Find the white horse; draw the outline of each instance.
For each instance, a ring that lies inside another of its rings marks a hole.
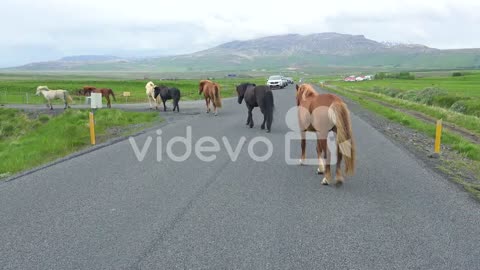
[[[48,102],[47,107],[53,110],[52,101],[52,100],[56,99],[60,99],[64,101],[65,106],[64,109],[69,108],[70,108],[69,104],[73,102],[73,101],[67,90],[49,90],[47,86],[38,86],[36,91],[36,95],[38,95],[42,94],[47,101]]]
[[[152,101],[157,109],[158,105],[157,101],[154,96],[154,88],[157,86],[152,82],[151,81],[147,83],[145,87],[146,89],[146,95],[147,95],[150,106],[150,109],[153,109]]]

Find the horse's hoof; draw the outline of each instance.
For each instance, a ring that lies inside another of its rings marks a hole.
[[[317,174],[319,175],[324,173],[322,172],[324,171],[320,170],[320,168],[317,168]]]
[[[271,131],[269,128],[266,132],[266,133],[270,133]]]
[[[343,185],[343,181],[341,180],[336,180],[335,186],[338,187],[342,186]]]
[[[261,126],[261,129],[264,130],[265,128],[265,126]]]
[[[299,165],[302,166],[304,165],[304,160],[303,159],[299,159]]]
[[[324,177],[321,183],[323,185],[329,185],[328,180],[325,178]]]

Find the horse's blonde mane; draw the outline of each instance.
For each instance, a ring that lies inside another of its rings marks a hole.
[[[149,87],[153,87],[151,88],[155,87],[155,84],[151,81],[149,81],[146,86]]]
[[[45,90],[47,91],[51,90],[47,87],[49,86],[38,86],[37,89],[37,91]]]
[[[310,97],[318,95],[318,94],[312,86],[308,84],[301,84],[298,89],[297,94],[297,95],[301,95],[302,100],[305,100]]]

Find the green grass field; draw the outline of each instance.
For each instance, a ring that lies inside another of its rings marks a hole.
[[[428,73],[420,73],[415,80],[389,79],[356,82],[330,81],[329,84],[337,86],[343,89],[359,90],[363,91],[376,93],[391,97],[415,102],[426,105],[440,107],[468,115],[480,117],[480,72],[466,72],[464,76],[453,77],[451,73],[444,73],[443,76],[428,76]]]
[[[58,115],[26,113],[20,110],[0,108],[0,161],[0,178],[46,163],[86,147],[90,145],[88,118],[88,110],[68,110]],[[95,115],[97,144],[115,136],[128,134],[147,127],[156,122],[161,121],[157,113],[153,112],[144,113],[136,112],[128,112],[113,109],[97,111]]]
[[[388,79],[357,82],[344,82],[337,79],[327,82],[328,89],[356,101],[364,107],[393,121],[422,132],[432,137],[434,136],[435,125],[426,123],[410,114],[403,113],[401,109],[421,113],[434,119],[440,119],[455,126],[468,130],[475,134],[480,135],[480,82],[480,72],[465,72],[464,76],[453,77],[451,72],[444,72],[440,74],[435,72],[423,72],[416,75],[415,80]],[[480,146],[456,133],[444,131],[442,142],[448,145],[471,160],[480,161]],[[392,107],[384,106],[383,103],[387,104]]]
[[[428,87],[435,87],[446,91],[450,94],[461,97],[473,97],[480,98],[480,72],[475,72],[458,77],[452,77],[450,73],[444,76],[418,77],[414,80],[389,79],[368,81],[351,83],[352,82],[334,82],[334,84],[345,87],[353,87],[364,90],[370,90],[376,87],[393,89],[397,89],[402,91],[415,90],[417,91],[422,90]],[[428,76],[428,75],[424,73],[418,76]]]
[[[100,78],[94,79],[88,79],[82,76],[74,77],[69,76],[63,77],[45,78],[32,76],[26,77],[6,77],[0,80],[0,104],[41,104],[45,103],[43,97],[39,96],[35,96],[36,87],[40,85],[45,85],[52,89],[62,89],[69,90],[76,104],[83,104],[84,97],[75,96],[79,89],[86,85],[93,86],[100,88],[110,88],[114,91],[117,98],[117,103],[130,103],[147,102],[145,91],[145,84],[150,80],[124,80],[104,79]],[[203,98],[198,93],[198,79],[183,79],[181,80],[152,80],[156,85],[163,84],[172,87],[176,87],[180,89],[182,96],[182,100],[193,100]],[[238,78],[213,80],[221,84],[221,97],[230,97],[236,95],[235,86],[243,82],[250,82],[260,84],[266,84],[266,78],[261,77],[244,79]],[[130,92],[131,96],[127,98],[122,96],[122,92]],[[54,103],[59,104],[62,102],[58,100]]]

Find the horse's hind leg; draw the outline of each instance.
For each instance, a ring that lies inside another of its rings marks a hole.
[[[111,108],[111,104],[109,96],[106,96],[107,103],[107,107],[110,108]]]
[[[149,95],[148,98],[148,99],[150,107],[149,109],[152,110],[153,108],[152,99]]]
[[[331,172],[330,163],[326,162],[325,163],[324,156],[326,156],[327,147],[327,143],[326,139],[317,139],[317,153],[319,154],[318,159],[319,157],[319,165],[318,172],[320,172],[324,167],[325,175],[321,183],[324,185],[326,185],[330,184],[331,180]]]
[[[306,156],[305,152],[306,144],[306,133],[307,132],[303,131],[301,133],[301,158],[299,164],[302,165],[305,160]]]
[[[265,112],[265,111],[262,110],[263,116],[264,114],[264,119],[262,125],[261,124],[261,129],[263,130],[265,129],[265,125],[267,121],[268,116],[267,115]]]
[[[317,138],[316,152],[317,150],[318,164],[317,172],[318,174],[322,174],[325,172],[325,168],[323,160],[323,149],[322,140],[318,139]]]
[[[164,100],[162,99],[164,110],[165,111],[167,111],[166,104],[166,100]]]
[[[207,96],[207,98],[205,98],[207,110],[206,113],[209,113],[210,111],[210,100]]]
[[[254,124],[252,113],[252,112],[254,108],[253,106],[249,106],[248,109],[248,119],[250,120],[246,121],[249,123],[249,127],[252,128],[253,128]]]
[[[335,177],[336,181],[336,185],[339,186],[343,184],[344,180],[344,178],[341,171],[341,167],[342,155],[340,151],[341,150],[337,148],[337,155],[336,172]]]

